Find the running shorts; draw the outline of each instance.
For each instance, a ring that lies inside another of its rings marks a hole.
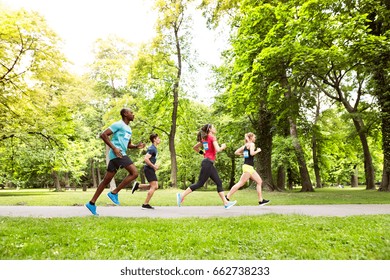
[[[147,165],[144,165],[144,173],[146,178],[149,183],[155,181],[157,181],[157,177],[154,169],[151,167]]]
[[[110,161],[107,168],[107,171],[112,172],[117,172],[118,170],[118,169],[126,167],[129,165],[133,164],[132,160],[127,156],[123,156],[122,158],[115,158],[111,160]]]
[[[251,174],[252,175],[255,171],[254,167],[250,165],[244,164],[242,167],[242,169],[243,173],[247,173],[247,172]]]

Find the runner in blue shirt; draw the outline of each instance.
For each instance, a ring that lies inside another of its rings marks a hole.
[[[90,210],[93,215],[97,215],[95,203],[103,191],[109,184],[115,175],[119,168],[125,168],[130,174],[112,191],[107,194],[114,204],[119,205],[118,192],[138,177],[138,172],[132,160],[127,156],[126,152],[128,148],[133,149],[137,148],[141,149],[145,147],[145,144],[141,142],[136,145],[131,144],[132,131],[129,125],[130,121],[133,121],[135,117],[131,109],[125,108],[120,111],[123,120],[116,122],[104,131],[100,136],[105,143],[110,147],[109,158],[110,159],[105,177],[99,185],[93,197],[85,206]]]
[[[158,188],[158,182],[157,178],[156,173],[159,167],[156,163],[158,154],[157,147],[161,141],[157,134],[154,133],[150,135],[150,140],[152,144],[147,150],[147,152],[144,158],[145,165],[144,166],[144,173],[149,183],[147,184],[141,184],[135,181],[132,190],[132,194],[138,189],[149,189],[148,193],[143,205],[142,204],[142,209],[155,209],[149,203],[154,193]]]

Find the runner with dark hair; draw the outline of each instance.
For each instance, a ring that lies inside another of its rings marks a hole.
[[[210,177],[213,180],[217,186],[217,191],[224,205],[225,209],[231,208],[237,201],[231,201],[231,202],[226,199],[222,185],[222,182],[214,165],[216,158],[216,154],[226,149],[226,144],[219,145],[215,135],[216,135],[216,128],[211,124],[207,124],[202,127],[197,136],[197,143],[193,147],[194,150],[204,156],[204,158],[201,165],[201,169],[198,181],[194,184],[189,187],[181,194],[177,192],[177,203],[179,207],[180,207],[185,197],[192,192],[199,188],[203,186]],[[203,150],[199,149],[203,146]]]
[[[85,206],[90,210],[93,215],[97,215],[95,203],[103,191],[109,184],[119,169],[124,168],[128,171],[129,175],[123,179],[123,181],[112,191],[107,194],[107,195],[114,204],[119,205],[118,192],[138,177],[138,172],[132,160],[126,154],[127,149],[141,149],[146,146],[141,142],[136,145],[131,144],[132,131],[129,125],[130,122],[133,121],[135,116],[131,109],[125,108],[120,111],[120,115],[122,116],[122,120],[115,122],[100,135],[105,144],[110,147],[109,154],[109,158],[110,160],[104,178],[96,190],[92,198]]]
[[[157,147],[161,141],[157,134],[154,133],[150,135],[150,140],[152,144],[147,150],[147,152],[144,158],[145,163],[143,168],[145,176],[150,184],[141,184],[137,182],[134,182],[132,190],[132,193],[139,189],[147,189],[149,190],[143,205],[142,204],[142,209],[155,209],[149,203],[154,193],[158,188],[158,182],[157,178],[156,173],[159,167],[156,163],[158,154]]]

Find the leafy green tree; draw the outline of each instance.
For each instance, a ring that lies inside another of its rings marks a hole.
[[[373,95],[377,97],[381,111],[382,121],[382,129],[383,141],[382,146],[384,158],[383,161],[383,171],[381,184],[379,190],[386,191],[390,191],[390,79],[389,75],[390,63],[390,48],[388,43],[390,34],[390,1],[386,0],[378,1],[365,1],[363,6],[368,14],[369,21],[365,22],[369,27],[368,32],[375,37],[372,43],[362,44],[357,51],[364,57],[367,64],[367,75],[372,75]]]
[[[155,0],[155,8],[157,15],[156,29],[157,33],[149,50],[140,54],[137,62],[136,69],[141,69],[145,75],[143,79],[152,79],[152,82],[146,84],[154,87],[148,89],[138,81],[130,87],[149,90],[145,93],[161,100],[159,108],[164,112],[160,114],[162,122],[167,122],[165,118],[167,109],[170,110],[169,123],[169,130],[160,128],[168,132],[170,157],[171,163],[171,183],[172,187],[177,187],[177,174],[178,170],[177,159],[176,140],[178,124],[178,115],[180,94],[184,95],[182,89],[184,65],[185,61],[189,65],[190,48],[191,34],[191,17],[188,11],[189,5],[194,1],[190,0]]]
[[[124,97],[127,98],[129,94],[137,97],[137,92],[130,92],[127,86],[127,73],[132,62],[135,50],[135,45],[115,35],[111,35],[106,38],[100,38],[96,40],[93,47],[93,51],[95,58],[93,62],[89,66],[89,77],[91,81],[94,81],[94,89],[99,96],[98,100],[102,101],[105,98],[111,101],[106,106],[111,110],[110,103],[118,98]],[[109,161],[108,156],[109,147],[106,145],[106,165]],[[116,186],[114,177],[110,184],[110,188],[114,189]],[[91,159],[91,164],[94,165],[97,159]],[[94,185],[96,185],[96,179],[94,179]],[[117,111],[113,113],[117,116]],[[117,110],[119,112],[121,108]]]
[[[292,19],[294,15],[291,8],[294,5],[277,1],[266,1],[262,2],[242,1],[239,7],[239,11],[234,23],[239,22],[238,27],[232,36],[232,54],[228,56],[232,71],[228,74],[231,78],[231,86],[229,86],[229,98],[235,109],[244,108],[244,112],[252,114],[252,120],[261,145],[266,152],[259,156],[263,157],[261,163],[265,170],[260,170],[260,174],[271,187],[271,189],[275,189],[272,179],[271,168],[272,134],[272,128],[276,120],[277,111],[282,116],[278,119],[288,121],[290,129],[290,136],[295,140],[291,143],[295,149],[301,175],[302,191],[313,191],[303,151],[299,140],[296,120],[299,114],[299,104],[304,93],[298,79],[290,74],[289,64],[294,50],[291,46],[295,31],[284,28],[284,23]]]
[[[300,29],[300,37],[299,44],[302,55],[297,56],[295,63],[298,71],[306,71],[308,76],[310,75],[310,82],[314,83],[318,88],[330,98],[341,103],[350,115],[359,135],[364,155],[366,182],[366,189],[375,189],[375,173],[367,138],[367,128],[360,114],[366,109],[368,104],[362,100],[366,91],[365,85],[368,80],[368,76],[364,74],[364,67],[362,57],[355,52],[355,48],[363,42],[371,40],[367,35],[365,22],[367,16],[359,11],[359,4],[354,2],[334,1],[323,0],[316,3],[307,1],[298,12],[299,20],[296,21],[297,26],[305,26]]]
[[[74,128],[67,108],[59,100],[70,78],[65,67],[66,60],[59,50],[59,40],[55,33],[48,27],[45,21],[39,14],[21,9],[17,11],[6,11],[0,15],[0,91],[0,117],[2,130],[0,137],[2,144],[12,146],[25,143],[25,147],[32,151],[37,147],[44,147],[50,151],[37,151],[38,155],[34,158],[41,157],[46,160],[42,162],[55,174],[60,167],[58,152],[65,148],[67,141],[72,138]],[[24,172],[19,172],[12,175],[12,179],[21,182],[22,174],[29,170],[24,167]],[[14,166],[13,170],[22,166]],[[12,143],[4,143],[9,140]]]
[[[311,190],[311,185],[304,156],[305,152],[298,137],[299,125],[298,120],[303,120],[305,108],[313,108],[315,97],[320,89],[330,98],[341,103],[349,114],[361,141],[364,154],[366,189],[375,189],[375,169],[370,150],[369,131],[371,126],[365,123],[368,115],[374,116],[377,111],[369,99],[372,63],[369,57],[379,57],[374,55],[378,49],[382,56],[375,62],[386,61],[387,45],[385,36],[371,37],[366,26],[378,27],[387,20],[385,16],[388,11],[385,1],[376,2],[372,1],[276,1],[235,1],[211,0],[202,2],[212,6],[212,19],[218,19],[226,10],[233,11],[232,26],[232,47],[226,64],[233,71],[224,71],[231,80],[231,86],[228,87],[231,100],[237,110],[243,103],[247,112],[252,108],[263,107],[278,117],[272,123],[283,130],[284,125],[280,121],[288,121],[299,166],[304,190]],[[387,91],[385,85],[386,77],[382,75],[380,79],[382,85],[378,94],[383,99],[381,107],[383,112]],[[382,64],[379,73],[385,73],[386,64]],[[368,20],[368,15],[375,20],[372,25]],[[316,162],[316,177],[319,178],[319,170]],[[380,34],[386,34],[386,28],[381,28]]]
[[[133,44],[119,37],[111,35],[104,39],[97,39],[93,47],[93,51],[95,58],[93,63],[89,66],[91,78],[97,82],[97,90],[100,92],[105,93],[113,97],[118,97],[129,91],[126,88],[126,79],[127,73],[133,59],[135,48]]]

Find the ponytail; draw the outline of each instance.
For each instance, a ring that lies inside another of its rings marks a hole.
[[[252,137],[253,138],[255,135],[255,134],[251,132],[247,133],[245,135],[245,143],[248,143]]]
[[[211,124],[207,124],[203,126],[200,130],[197,135],[197,141],[200,142],[206,139],[209,132],[212,126]]]
[[[197,134],[197,142],[202,142],[202,131],[200,130]]]
[[[249,141],[248,133],[246,133],[244,139],[245,139],[245,143],[248,143]]]

